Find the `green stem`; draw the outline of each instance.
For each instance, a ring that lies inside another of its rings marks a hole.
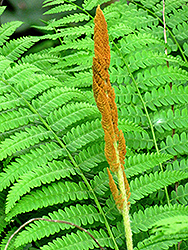
[[[118,179],[119,188],[121,192],[122,196],[122,197],[124,200],[122,213],[124,226],[125,231],[125,235],[126,239],[127,250],[133,250],[132,232],[131,229],[129,214],[129,209],[127,201],[126,189],[123,176],[123,171],[121,167],[119,167],[117,175]]]
[[[11,86],[12,90],[21,98],[25,101],[26,104],[33,113],[37,115],[39,119],[47,129],[48,130],[52,133],[54,137],[59,144],[67,153],[67,154],[73,165],[73,166],[79,170],[78,172],[79,174],[82,178],[89,191],[92,193],[93,197],[99,211],[103,217],[104,218],[104,222],[110,237],[111,237],[114,243],[114,248],[115,250],[119,250],[119,249],[114,237],[109,224],[104,213],[95,193],[87,179],[70,153],[67,149],[65,144],[62,141],[51,128],[48,124],[41,116],[33,106],[21,95],[19,91],[9,84],[6,80],[2,79],[0,79],[0,80],[6,84],[6,85]]]

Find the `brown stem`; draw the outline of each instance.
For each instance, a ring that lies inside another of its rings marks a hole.
[[[33,218],[29,220],[23,224],[12,234],[7,243],[4,250],[7,250],[8,247],[12,238],[23,228],[30,223],[34,221],[38,221],[40,220],[45,221],[58,223],[62,223],[66,224],[71,225],[83,231],[89,235],[96,243],[100,248],[100,249],[104,250],[104,249],[94,237],[92,234],[91,234],[85,229],[73,223],[61,220],[54,220],[42,218]]]

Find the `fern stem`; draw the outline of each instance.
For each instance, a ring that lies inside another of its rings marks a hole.
[[[177,46],[185,62],[187,62],[187,60],[186,56],[185,56],[183,51],[181,47],[177,41],[175,37],[169,28],[166,26],[166,28],[172,38]],[[160,19],[154,12],[142,5],[138,3],[137,3],[133,0],[131,0],[131,2],[145,10],[149,13],[150,13],[159,20],[159,22],[163,25],[164,25],[163,20]]]
[[[127,250],[133,250],[132,234],[130,222],[129,213],[129,207],[127,201],[126,189],[123,176],[123,171],[121,167],[120,166],[117,173],[119,188],[120,189],[122,196],[122,198],[126,200],[123,202],[123,206],[122,213],[124,225],[126,240]]]
[[[135,85],[136,89],[143,105],[144,110],[146,114],[150,127],[152,134],[153,139],[156,151],[157,151],[157,154],[160,154],[159,148],[158,147],[156,138],[153,125],[151,120],[146,106],[140,91],[137,83],[131,71],[130,70],[128,65],[123,56],[122,56],[120,51],[118,47],[114,41],[112,40],[114,45],[119,52],[120,56],[124,63],[132,80]],[[170,200],[167,188],[166,186],[164,187],[167,200],[168,205],[170,205]],[[160,162],[160,168],[162,172],[164,171],[163,168],[162,164]]]
[[[113,241],[114,243],[114,248],[115,250],[119,250],[119,248],[117,244],[108,222],[101,206],[94,191],[91,186],[89,182],[76,162],[71,154],[66,147],[66,146],[62,141],[51,128],[48,124],[41,116],[33,106],[23,97],[17,89],[12,86],[5,80],[1,78],[0,80],[6,84],[6,85],[10,86],[15,93],[24,100],[26,104],[33,113],[37,115],[39,119],[43,124],[53,135],[56,140],[63,149],[65,149],[66,152],[74,167],[79,170],[78,173],[82,178],[90,193],[91,192],[93,196],[93,198],[101,215],[103,216],[105,225],[107,229],[109,235]]]

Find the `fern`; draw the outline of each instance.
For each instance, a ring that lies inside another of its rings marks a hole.
[[[115,91],[119,119],[118,128],[123,131],[126,142],[125,172],[130,184],[130,215],[135,249],[176,249],[178,242],[184,241],[179,249],[186,249],[188,240],[187,226],[188,222],[187,205],[188,196],[187,173],[188,138],[187,134],[188,124],[188,96],[187,79],[188,35],[187,31],[188,9],[186,0],[176,1],[165,1],[165,9],[167,44],[164,40],[163,1],[153,0],[115,1],[111,4],[103,0],[85,0],[79,6],[77,1],[47,0],[42,3],[45,15],[53,19],[45,21],[45,25],[35,27],[45,34],[38,36],[28,36],[14,39],[10,37],[22,23],[18,21],[2,24],[0,28],[0,118],[0,232],[1,246],[3,250],[12,233],[30,218],[35,217],[69,221],[83,227],[91,233],[104,248],[119,250],[126,249],[124,231],[122,218],[110,193],[107,171],[108,164],[104,152],[104,135],[101,123],[101,116],[96,106],[92,91],[92,62],[94,54],[93,30],[94,28],[93,17],[96,7],[100,4],[107,22],[111,54],[111,61],[109,69],[110,80]],[[36,220],[20,232],[11,242],[10,249],[21,249],[30,247],[47,250],[54,249],[98,249],[96,243],[85,233],[70,225]],[[52,46],[46,49],[39,47],[47,39],[51,41]],[[5,11],[5,7],[0,7],[0,15]],[[113,176],[116,183],[117,179]]]

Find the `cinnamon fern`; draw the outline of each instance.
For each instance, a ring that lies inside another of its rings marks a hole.
[[[126,151],[125,159],[120,154],[123,173],[130,186],[129,211],[134,250],[173,249],[188,249],[188,188],[187,184],[188,174],[188,105],[188,61],[188,0],[174,1],[145,0],[125,1],[85,0],[81,3],[74,0],[44,0],[43,5],[44,15],[48,15],[50,20],[37,27],[43,35],[39,36],[29,36],[11,39],[12,34],[23,23],[16,21],[2,24],[0,30],[0,170],[0,248],[4,249],[9,238],[21,225],[32,218],[42,218],[68,221],[84,228],[93,235],[104,249],[126,250],[123,218],[115,203],[110,190],[107,168],[111,168],[111,177],[118,191],[118,179],[109,161],[113,153],[106,149],[105,142],[104,121],[101,125],[101,114],[96,105],[92,87],[92,66],[94,54],[94,18],[97,6],[100,5],[106,21],[109,38],[110,62],[108,71],[110,82],[114,90],[115,104],[111,105],[112,111],[117,107],[118,121],[116,114],[112,124],[118,124],[116,132],[121,131],[121,138],[125,137]],[[45,250],[58,249],[98,249],[99,247],[88,234],[71,225],[42,221],[35,221],[26,226],[11,240],[8,249],[41,249]],[[167,44],[164,39],[164,13],[165,17]],[[50,39],[52,46],[47,48],[42,44]],[[0,15],[5,11],[5,7],[0,7]],[[108,149],[114,150],[109,145]],[[100,101],[104,101],[103,95]]]

